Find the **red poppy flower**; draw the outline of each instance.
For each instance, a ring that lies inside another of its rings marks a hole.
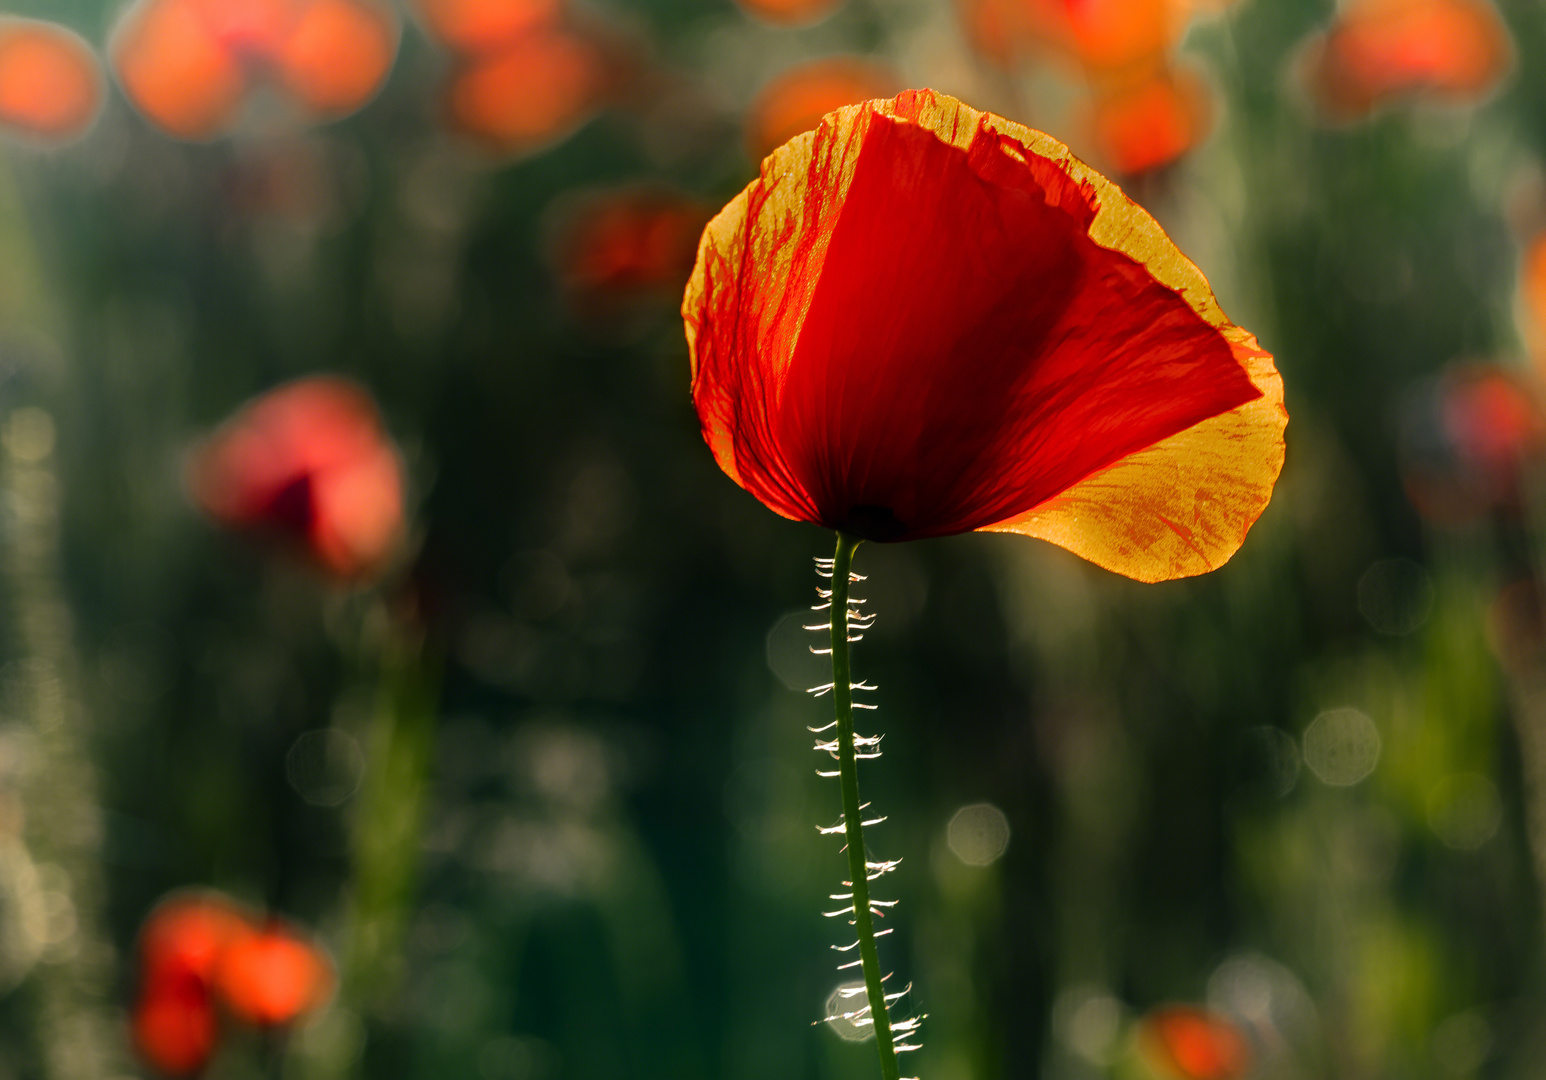
[[[1138,1036],[1140,1045],[1151,1060],[1174,1073],[1182,1080],[1238,1080],[1249,1072],[1252,1057],[1248,1040],[1238,1026],[1224,1016],[1202,1009],[1180,1005],[1163,1007],[1150,1013],[1139,1023]]]
[[[1210,124],[1210,97],[1206,81],[1192,69],[1161,69],[1139,83],[1100,93],[1093,108],[1092,125],[1100,149],[1119,174],[1132,177],[1164,167],[1176,161],[1205,138]]]
[[[250,90],[262,80],[283,88],[295,104],[317,119],[335,119],[361,108],[379,89],[395,57],[399,29],[396,16],[379,0],[142,0],[122,18],[109,51],[126,96],[147,119],[174,137],[193,140],[211,139],[233,125]]]
[[[215,986],[233,1015],[254,1025],[271,1026],[287,1024],[322,1005],[332,993],[336,977],[330,960],[320,948],[277,924],[232,941],[222,954],[215,975]]]
[[[849,56],[836,56],[813,61],[785,71],[765,86],[748,109],[745,124],[747,144],[753,160],[758,161],[794,136],[814,128],[826,114],[843,106],[894,94],[902,83],[889,68],[872,60]]]
[[[130,1019],[134,1043],[140,1057],[157,1070],[171,1076],[191,1075],[203,1068],[213,1051],[219,1030],[211,982],[226,950],[234,942],[254,932],[247,917],[234,903],[217,894],[194,893],[178,895],[162,902],[145,921],[140,934],[140,987]]]
[[[1523,505],[1522,480],[1526,465],[1546,454],[1546,420],[1535,394],[1516,374],[1492,365],[1466,364],[1451,369],[1409,402],[1403,426],[1401,445],[1404,484],[1409,498],[1425,519],[1441,524],[1465,524],[1494,511],[1517,512]]]
[[[1324,34],[1311,39],[1300,59],[1300,72],[1317,104],[1331,118],[1349,120],[1361,117],[1385,101],[1403,96],[1422,95],[1460,103],[1478,100],[1494,88],[1512,63],[1512,48],[1507,30],[1495,9],[1485,0],[1354,0]]]
[[[1190,18],[1192,5],[1185,0],[961,0],[961,12],[969,36],[978,52],[1002,66],[1008,66],[1028,51],[1052,53],[1096,74],[1156,62],[1179,42]]]
[[[102,76],[95,55],[83,39],[62,27],[42,21],[0,18],[0,129],[51,142],[64,142],[82,135],[100,111],[103,98]]]
[[[925,90],[839,110],[765,160],[761,174],[708,225],[684,302],[695,403],[707,442],[725,473],[779,514],[874,540],[914,539],[982,529],[1040,536],[1132,578],[1159,580],[1212,570],[1233,554],[1268,500],[1283,457],[1282,381],[1254,338],[1225,319],[1202,276],[1140,207],[1049,137]]]
[[[367,393],[356,384],[336,377],[320,376],[299,380],[270,392],[243,408],[192,455],[187,475],[193,499],[214,519],[233,528],[266,530],[295,540],[324,569],[341,578],[358,578],[379,571],[396,548],[403,528],[403,486],[401,462]]]

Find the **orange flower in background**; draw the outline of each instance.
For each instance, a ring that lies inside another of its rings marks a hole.
[[[1179,43],[1193,12],[1189,0],[961,0],[961,12],[967,33],[977,51],[1000,66],[1010,66],[1028,52],[1053,53],[1090,72],[1099,73],[1160,63],[1165,55]]]
[[[148,120],[174,137],[193,140],[211,139],[229,129],[236,121],[249,93],[263,81],[280,88],[312,119],[335,119],[361,108],[383,84],[395,58],[399,32],[397,17],[379,0],[141,0],[122,19],[111,44],[112,61],[127,97]]]
[[[1237,1024],[1220,1014],[1194,1007],[1176,1005],[1154,1010],[1140,1021],[1137,1032],[1139,1045],[1148,1060],[1181,1080],[1240,1080],[1248,1074],[1252,1061],[1250,1042]]]
[[[781,515],[875,540],[903,540],[985,529],[1039,536],[1131,578],[1158,580],[1205,572],[1227,560],[1266,505],[1283,460],[1283,387],[1267,353],[1222,314],[1205,280],[1144,211],[1050,137],[926,90],[839,110],[765,160],[761,174],[708,225],[684,302],[695,402],[705,438],[724,472]]]
[[[1332,119],[1357,120],[1388,100],[1421,95],[1458,104],[1478,101],[1494,89],[1511,66],[1513,52],[1509,34],[1495,8],[1485,0],[1353,0],[1324,33],[1309,40],[1299,60],[1299,72],[1317,105]]]
[[[130,1020],[134,1043],[139,1056],[163,1075],[188,1076],[205,1068],[219,1040],[221,1010],[238,1020],[261,1026],[285,1025],[326,1003],[336,981],[332,962],[317,944],[272,920],[261,928],[253,914],[221,894],[210,892],[178,893],[158,904],[141,928],[139,945],[140,981]]]
[[[368,394],[357,384],[337,377],[315,376],[284,385],[250,402],[193,453],[188,468],[188,484],[195,502],[214,519],[232,528],[276,533],[295,542],[323,569],[340,578],[356,579],[380,572],[400,543],[403,530],[403,481],[401,460],[382,428],[380,417]]]
[[[276,923],[232,941],[223,953],[215,973],[215,985],[233,1016],[259,1026],[284,1025],[323,1005],[332,994],[336,979],[330,959],[317,946]]]
[[[449,125],[493,151],[500,153],[529,153],[555,143],[573,133],[595,114],[610,88],[609,65],[603,51],[589,37],[562,27],[545,27],[523,35],[496,53],[465,56],[454,72],[447,90],[446,107]]]
[[[140,986],[130,1018],[135,1047],[142,1058],[160,1072],[173,1076],[189,1075],[203,1069],[213,1051],[218,1035],[217,1011],[211,985],[215,970],[228,944],[252,931],[246,916],[234,903],[217,894],[189,893],[163,901],[147,919],[140,932]]]
[[[1212,120],[1210,94],[1207,82],[1194,69],[1162,69],[1140,83],[1097,95],[1090,122],[1097,145],[1118,174],[1136,176],[1173,163],[1205,139]]]
[[[888,66],[869,59],[852,56],[835,56],[812,61],[787,70],[768,83],[759,93],[747,111],[745,128],[748,150],[754,161],[758,161],[795,136],[816,127],[826,114],[844,106],[894,95],[902,82]]]
[[[89,128],[103,104],[102,76],[95,54],[82,38],[61,26],[36,20],[0,18],[0,128],[54,144],[78,138]]]
[[[511,44],[529,31],[555,23],[560,13],[560,0],[417,0],[416,6],[429,33],[451,48],[470,53],[489,53]]]

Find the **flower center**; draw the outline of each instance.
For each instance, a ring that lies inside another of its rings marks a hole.
[[[907,525],[899,519],[889,507],[869,505],[861,505],[852,507],[843,523],[838,526],[839,531],[866,540],[881,542],[896,540],[907,532]]]

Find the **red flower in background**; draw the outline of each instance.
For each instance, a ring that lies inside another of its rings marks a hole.
[[[250,931],[246,918],[233,902],[214,894],[186,894],[162,902],[143,924],[140,935],[140,986],[130,1019],[135,1045],[141,1057],[160,1072],[177,1077],[201,1070],[214,1050],[219,1026],[211,984],[213,973],[226,946],[237,937]]]
[[[1546,422],[1536,395],[1520,377],[1498,366],[1473,364],[1454,367],[1412,400],[1407,409],[1401,443],[1404,484],[1410,501],[1425,518],[1439,524],[1456,525],[1474,521],[1495,510],[1515,513],[1522,505],[1521,479],[1528,464],[1539,461],[1546,448]]]
[[[324,569],[340,578],[359,578],[381,571],[400,541],[403,528],[403,481],[400,457],[383,430],[378,412],[368,394],[356,384],[338,377],[316,376],[284,385],[248,403],[193,453],[186,473],[194,501],[215,520],[232,528],[275,533],[296,542]]]
[[[783,72],[764,87],[748,109],[745,124],[747,147],[754,161],[758,161],[795,136],[815,128],[826,114],[844,106],[895,95],[902,82],[889,67],[870,59],[852,56],[836,56],[809,62]]]
[[[146,118],[173,137],[194,140],[211,139],[233,126],[250,91],[262,81],[280,88],[310,119],[334,119],[359,109],[378,91],[395,59],[399,33],[398,17],[379,0],[140,0],[121,20],[111,46],[112,61],[127,97]]]
[[[1282,381],[1254,338],[1225,319],[1202,276],[1145,212],[1051,138],[929,91],[909,91],[893,100],[843,108],[769,157],[755,180],[709,224],[684,301],[695,401],[705,437],[724,472],[779,514],[873,540],[902,540],[984,529],[1040,536],[1128,576],[1154,581],[1212,570],[1234,553],[1270,496],[1283,457]]]
[[[318,946],[274,920],[261,927],[254,916],[223,895],[211,892],[180,893],[161,902],[142,925],[139,944],[140,981],[130,1020],[134,1042],[140,1057],[162,1074],[185,1077],[202,1071],[219,1041],[221,1009],[236,1019],[265,1026],[289,1023],[326,1002],[336,981],[330,959]]]
[[[214,973],[214,984],[232,1014],[248,1023],[270,1027],[289,1023],[324,1004],[334,991],[335,977],[330,959],[315,946],[276,922],[229,942]]]
[[[82,38],[61,26],[36,20],[0,18],[0,129],[50,143],[62,143],[78,137],[88,129],[101,109],[103,98],[102,76],[95,54]]]
[[[1051,53],[1095,74],[1157,63],[1179,42],[1192,13],[1193,4],[1186,0],[962,0],[962,15],[970,40],[979,53],[1003,66],[1010,66],[1028,52]]]
[[[493,52],[464,55],[457,63],[446,91],[446,114],[451,127],[498,154],[533,153],[566,138],[594,116],[610,88],[609,66],[603,51],[590,38],[558,25],[535,29]]]
[[[1366,115],[1382,103],[1402,97],[1423,96],[1462,104],[1484,98],[1501,80],[1513,61],[1509,34],[1497,12],[1486,0],[1356,0],[1346,6],[1324,33],[1311,39],[1300,59],[1300,72],[1318,106],[1332,119],[1353,120]]]
[[[1191,68],[1160,68],[1138,83],[1098,92],[1090,122],[1097,145],[1118,174],[1133,177],[1170,165],[1206,138],[1211,121],[1210,91],[1204,78]]]
[[[594,193],[572,200],[560,218],[550,249],[551,261],[566,292],[583,303],[619,300],[666,290],[678,295],[691,273],[699,235],[711,214],[710,209],[698,200],[671,190],[641,187]]]
[[[1137,1034],[1140,1048],[1149,1060],[1182,1080],[1240,1080],[1248,1074],[1252,1061],[1250,1042],[1237,1024],[1222,1015],[1191,1006],[1176,1005],[1153,1010],[1139,1022]]]
[[[494,153],[504,155],[532,153],[564,139],[590,120],[614,89],[620,65],[619,48],[596,24],[570,16],[561,0],[417,0],[426,29],[456,54],[444,101],[447,125]]]

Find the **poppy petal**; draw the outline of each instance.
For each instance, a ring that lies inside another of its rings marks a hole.
[[[879,540],[909,539],[1018,524],[1029,512],[1136,454],[1263,397],[1203,279],[1147,215],[1053,139],[928,91],[911,91],[893,100],[843,108],[769,157],[761,175],[707,228],[684,304],[698,409],[706,439],[726,473],[778,513]]]

